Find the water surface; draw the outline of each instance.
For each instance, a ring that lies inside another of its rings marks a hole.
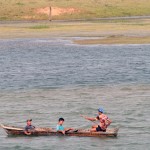
[[[120,150],[133,149],[149,149],[150,121],[149,116],[150,112],[149,108],[150,104],[150,80],[149,76],[150,72],[150,45],[105,45],[85,46],[73,45],[69,40],[55,39],[18,39],[14,40],[0,40],[0,115],[0,122],[12,125],[25,126],[25,120],[32,117],[34,126],[55,127],[59,117],[65,117],[65,127],[71,126],[77,128],[88,128],[93,124],[85,120],[78,115],[83,114],[91,116],[97,116],[97,107],[103,106],[107,115],[113,120],[111,127],[120,126],[119,134],[117,138],[99,138],[67,137],[8,137],[4,131],[0,129],[0,149],[5,150],[23,150],[27,149],[36,150],[65,149],[73,150],[78,149],[91,149],[96,150],[100,149],[111,150],[116,149]]]

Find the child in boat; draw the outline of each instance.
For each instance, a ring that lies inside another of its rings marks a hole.
[[[31,134],[30,130],[34,130],[35,128],[35,126],[31,125],[32,119],[28,119],[27,122],[27,124],[24,130],[24,133],[27,135],[31,135]]]
[[[64,119],[65,118],[59,118],[58,123],[56,127],[56,131],[59,132],[60,132],[65,135],[65,133],[71,130],[73,130],[73,128],[65,128],[63,127]]]
[[[92,132],[100,132],[98,131],[106,132],[107,127],[111,124],[112,121],[104,114],[104,112],[103,108],[99,108],[98,111],[98,116],[95,118],[83,117],[86,119],[91,121],[95,121],[99,120],[99,124],[97,124],[93,125],[91,129],[89,130]]]

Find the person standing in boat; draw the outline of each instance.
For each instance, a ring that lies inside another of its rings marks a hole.
[[[27,124],[24,130],[24,133],[27,135],[31,135],[31,130],[34,130],[35,128],[36,127],[31,124],[32,120],[33,119],[29,119],[25,122],[27,122]]]
[[[112,121],[104,114],[104,112],[103,108],[99,108],[98,111],[98,116],[95,118],[91,118],[86,116],[82,116],[86,119],[92,121],[97,121],[98,119],[99,123],[100,124],[97,124],[93,125],[91,129],[89,130],[92,132],[100,132],[98,131],[106,132],[107,127],[111,124]]]
[[[73,130],[73,128],[64,128],[63,125],[64,122],[64,118],[59,118],[58,123],[56,127],[56,131],[61,133],[65,135],[65,133],[71,130]]]

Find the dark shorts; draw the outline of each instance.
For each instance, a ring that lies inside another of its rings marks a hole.
[[[106,132],[106,130],[103,130],[98,124],[98,127],[96,129],[97,132],[102,131],[102,132]]]

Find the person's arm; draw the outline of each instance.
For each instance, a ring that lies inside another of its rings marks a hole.
[[[65,135],[65,130],[57,130],[57,132],[59,132]]]
[[[29,132],[25,130],[24,133],[27,135],[31,135],[31,132]]]
[[[72,128],[65,128],[65,132],[67,132],[71,130],[75,130]]]
[[[112,122],[113,121],[108,118],[106,121],[107,126],[109,126]]]
[[[112,123],[112,119],[111,121],[107,116],[107,119],[103,118],[105,119],[102,118],[102,119],[107,127]]]
[[[32,125],[32,129],[35,129],[35,126]]]
[[[56,131],[61,133],[65,135],[65,130],[60,130],[59,125],[56,126]]]
[[[28,132],[28,128],[26,127],[25,126],[24,134],[29,135],[31,135],[31,132]]]
[[[94,121],[98,120],[96,116],[96,118],[87,117],[89,116],[79,115],[85,119],[92,121]]]
[[[91,121],[95,121],[99,119],[96,118],[93,118],[85,116],[84,118]]]

